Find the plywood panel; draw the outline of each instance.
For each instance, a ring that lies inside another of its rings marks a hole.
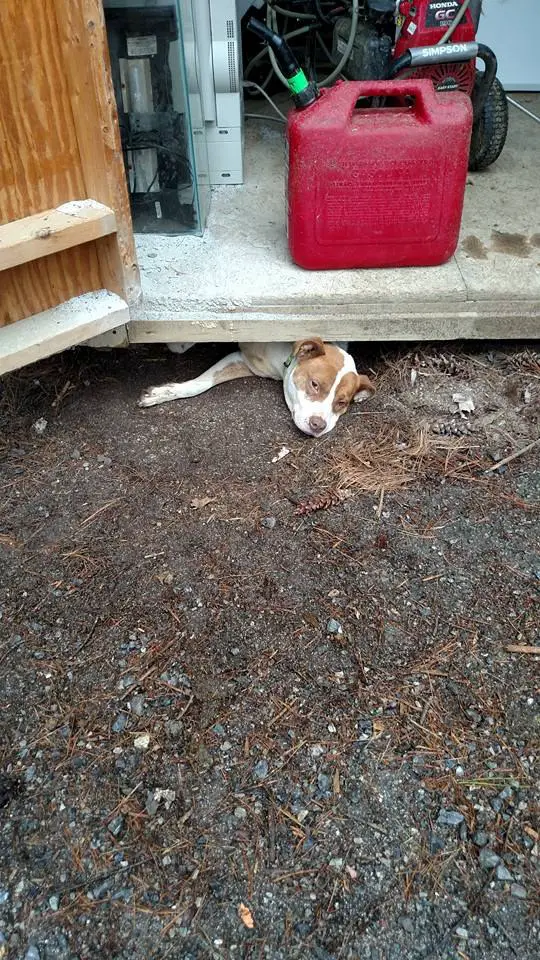
[[[111,207],[116,214],[118,245],[121,259],[125,295],[128,302],[135,302],[140,293],[139,271],[136,259],[129,202],[114,93],[109,65],[109,57],[102,0],[56,0],[58,29],[61,36],[71,104],[87,195]],[[112,245],[111,239],[108,245],[103,241],[100,246],[100,259],[103,271],[109,270]],[[105,285],[113,290],[111,278]]]
[[[0,22],[0,71],[3,78],[0,117],[1,162],[0,167],[0,222],[5,223],[51,208],[69,200],[85,197],[85,186],[65,74],[60,40],[56,32],[55,0],[2,0]]]
[[[140,291],[113,93],[109,76],[103,13],[98,0],[0,0],[0,71],[4,79],[0,115],[0,223],[10,222],[75,199],[94,198],[113,208],[117,216],[119,240],[110,236],[3,273],[0,284],[0,325],[43,311],[85,291],[105,287],[134,301]]]
[[[0,274],[0,326],[36,314],[35,303],[44,305],[36,312],[42,312],[86,291],[101,289],[101,275],[96,246],[93,242],[15,268]]]

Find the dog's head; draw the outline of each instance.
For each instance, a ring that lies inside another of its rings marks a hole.
[[[284,380],[285,399],[297,427],[303,432],[312,436],[321,436],[328,433],[333,429],[341,415],[346,412],[352,402],[360,402],[375,394],[375,387],[367,376],[357,374],[353,358],[346,351],[332,344],[324,343],[319,337],[297,341],[294,345]]]

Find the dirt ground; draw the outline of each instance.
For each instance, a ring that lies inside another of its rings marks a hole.
[[[503,960],[540,957],[538,850],[538,652],[540,447],[528,447],[540,433],[540,355],[533,345],[469,346],[356,350],[359,366],[377,379],[377,397],[348,413],[331,437],[312,441],[294,430],[276,383],[251,380],[224,385],[204,396],[146,410],[135,407],[142,388],[199,372],[224,350],[200,347],[179,358],[160,348],[111,353],[78,350],[5,379],[0,404],[0,958],[34,960],[249,958],[335,960]],[[526,449],[507,464],[491,470],[501,459]]]

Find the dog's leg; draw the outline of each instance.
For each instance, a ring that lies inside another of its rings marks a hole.
[[[167,346],[170,351],[177,354],[182,354],[186,352],[194,346],[194,343],[190,342],[182,342],[178,343],[168,343]]]
[[[236,351],[225,357],[197,378],[181,383],[169,383],[146,390],[142,395],[138,403],[139,407],[147,407],[178,399],[193,397],[205,392],[217,384],[244,377],[249,377],[254,375],[245,362],[240,352]]]

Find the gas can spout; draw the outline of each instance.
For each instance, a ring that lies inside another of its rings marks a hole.
[[[295,105],[299,108],[307,107],[317,99],[318,94],[316,85],[308,80],[297,59],[285,39],[271,29],[265,23],[251,16],[246,25],[249,30],[255,34],[272,49],[292,95]]]

